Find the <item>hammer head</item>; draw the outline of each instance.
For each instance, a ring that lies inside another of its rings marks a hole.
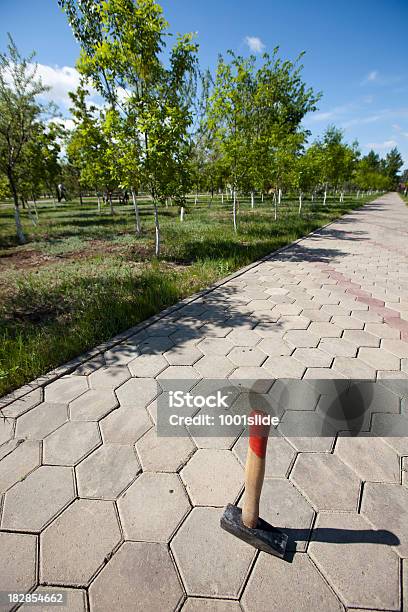
[[[225,509],[220,521],[221,528],[258,549],[278,557],[284,558],[288,538],[287,534],[275,528],[261,518],[258,519],[258,523],[256,528],[248,528],[242,522],[242,509],[232,504],[228,504]]]

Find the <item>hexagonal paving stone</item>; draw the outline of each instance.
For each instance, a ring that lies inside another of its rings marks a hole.
[[[13,436],[14,426],[15,422],[14,419],[4,418],[0,414],[0,445],[4,443],[10,441]]]
[[[42,399],[42,388],[37,388],[27,394],[21,398],[0,409],[1,415],[4,417],[15,418],[23,414],[40,403],[41,403]]]
[[[133,378],[129,380],[116,390],[116,394],[121,406],[137,408],[144,408],[157,396],[160,391],[159,386],[153,378],[145,378],[141,379],[137,378]]]
[[[320,336],[312,333],[307,330],[289,330],[284,336],[284,340],[290,344],[297,348],[312,348],[317,346],[320,340]]]
[[[154,377],[165,369],[169,365],[162,355],[146,354],[142,354],[128,364],[129,370],[133,376],[144,378]]]
[[[45,402],[39,405],[17,419],[16,430],[16,437],[28,439],[41,440],[68,420],[68,409],[66,404],[53,404]]]
[[[141,350],[138,344],[133,345],[130,342],[126,344],[122,343],[116,346],[104,353],[104,358],[107,366],[125,366],[140,353]]]
[[[279,317],[278,323],[278,327],[281,332],[293,330],[306,330],[310,323],[310,319],[302,315],[295,316],[286,315]]]
[[[305,367],[330,367],[332,361],[332,357],[323,351],[318,348],[298,348],[293,352],[293,357],[302,363]]]
[[[55,403],[67,403],[72,401],[86,391],[88,388],[87,380],[83,377],[75,376],[65,376],[51,383],[45,387],[44,393],[46,402]]]
[[[76,368],[72,374],[82,376],[86,376],[92,373],[101,367],[104,367],[106,364],[105,359],[103,354],[98,354],[95,358],[88,360],[81,364]]]
[[[229,353],[228,358],[237,366],[251,366],[255,367],[260,366],[266,359],[265,353],[256,348],[250,347],[236,347]]]
[[[347,378],[344,375],[334,369],[335,368],[329,367],[331,368],[308,368],[305,373],[303,377],[304,380],[309,380],[318,381],[324,379],[329,379],[334,380],[343,378]]]
[[[267,393],[273,384],[274,380],[269,372],[262,367],[238,367],[228,378],[232,384],[237,385],[237,387],[246,390],[250,389],[253,393],[263,394]]]
[[[354,472],[334,455],[319,453],[301,453],[298,457],[290,477],[292,481],[307,498],[317,510],[356,510],[357,506],[360,488],[360,480]]]
[[[331,317],[332,316],[328,313],[320,309],[316,308],[310,308],[305,306],[303,310],[302,311],[302,315],[306,317],[312,321],[330,321]]]
[[[372,435],[366,437],[360,436],[356,437],[340,436],[337,440],[335,449],[335,453],[341,460],[355,471],[362,480],[366,481],[395,482],[399,481],[400,473],[399,456],[382,440]]]
[[[70,419],[73,421],[98,421],[108,414],[118,406],[118,402],[112,391],[108,389],[100,389],[96,390],[90,390],[86,392],[81,396],[72,402],[69,406]]]
[[[400,610],[399,593],[399,560],[390,547],[387,535],[375,531],[372,527],[361,515],[345,513],[326,513],[319,516],[314,530],[313,539],[309,546],[309,554],[329,583],[348,608],[359,608]]]
[[[319,343],[318,347],[332,357],[355,357],[358,349],[357,345],[343,338],[323,338]]]
[[[294,348],[281,339],[281,335],[275,335],[275,336],[262,339],[260,343],[257,348],[261,350],[269,356],[287,356],[293,354]]]
[[[268,479],[264,481],[260,503],[260,516],[269,523],[277,527],[287,530],[288,538],[288,542],[287,547],[288,551],[305,551],[312,526],[315,514],[313,509],[301,494],[289,480],[285,479]]]
[[[400,542],[394,546],[401,557],[408,558],[408,523],[407,519],[408,497],[408,489],[399,484],[375,483],[369,482],[364,485],[361,512],[377,529],[389,530]]]
[[[400,358],[408,358],[408,343],[404,341],[390,339],[386,339],[381,341],[381,348],[387,351]]]
[[[351,330],[352,329],[362,330],[364,327],[364,322],[356,317],[350,316],[345,316],[337,315],[332,318],[331,322],[345,330],[347,329]]]
[[[187,598],[182,609],[183,612],[241,612],[242,609],[238,601],[217,599],[193,598]]]
[[[343,334],[343,338],[358,346],[363,347],[378,347],[380,344],[380,339],[374,335],[366,331],[360,330],[350,330],[346,329]]]
[[[96,578],[89,588],[89,598],[92,612],[105,612],[109,610],[117,612],[127,612],[137,609],[146,611],[175,610],[183,597],[183,592],[174,565],[165,545],[154,543],[132,542],[125,542]]]
[[[268,393],[268,397],[273,405],[278,405],[282,410],[282,415],[285,410],[308,411],[314,411],[318,402],[321,391],[317,390],[309,383],[296,379],[281,379],[274,382],[273,386]]]
[[[157,376],[157,381],[169,381],[174,380],[178,381],[178,387],[180,387],[180,381],[183,381],[183,387],[187,390],[191,389],[196,383],[196,380],[200,378],[200,374],[194,367],[190,366],[169,366],[162,372]]]
[[[53,605],[48,603],[45,608],[46,612],[61,612],[61,607],[65,608],[66,612],[87,612],[86,597],[86,591],[81,589],[74,589],[48,586],[44,587],[39,586],[33,592],[40,595],[57,595],[62,594],[64,597],[64,607],[59,604]],[[39,605],[37,604],[29,605],[31,604],[25,604],[19,609],[25,612],[39,612]]]
[[[334,444],[336,431],[331,426],[321,415],[315,412],[303,411],[287,410],[282,418],[278,428],[279,432],[300,452],[330,452]]]
[[[5,495],[3,514],[1,523],[2,529],[33,532],[39,532],[50,520],[73,500],[75,496],[74,485],[74,476],[71,468],[50,466],[41,466],[22,481],[15,484]]]
[[[273,378],[301,378],[305,370],[305,366],[298,361],[288,356],[277,356],[275,357],[269,357],[262,366],[264,368],[268,371]]]
[[[126,540],[158,542],[168,542],[175,531],[191,508],[187,496],[179,478],[176,474],[156,473],[145,473],[141,474],[118,501],[118,508]]]
[[[227,357],[214,355],[215,356],[207,356],[201,357],[201,359],[194,364],[195,369],[197,370],[202,377],[210,378],[214,379],[225,378],[235,369],[235,366]]]
[[[185,521],[172,541],[171,546],[176,562],[188,595],[207,597],[217,597],[238,598],[249,571],[255,554],[255,550],[237,538],[219,528],[219,523],[222,512],[219,508],[194,508]]]
[[[20,443],[16,446],[11,447],[9,452],[0,460],[0,492],[4,492],[15,483],[21,480],[30,472],[41,463],[40,450],[40,442],[27,440]]]
[[[296,456],[296,452],[285,439],[278,436],[270,436],[268,443],[265,465],[265,478],[285,478]],[[248,436],[241,436],[232,450],[244,468],[245,465],[249,440]]]
[[[100,422],[100,426],[104,443],[124,444],[123,445],[133,444],[145,434],[153,425],[148,416],[148,414],[144,408],[119,408],[111,413]]]
[[[198,343],[197,347],[200,351],[206,355],[215,355],[224,356],[229,353],[232,348],[233,348],[233,344],[226,338],[205,338]]]
[[[343,329],[336,325],[331,322],[312,322],[309,327],[307,331],[316,335],[320,338],[331,338],[340,337],[342,333]]]
[[[67,465],[72,466],[77,463],[100,444],[101,440],[97,423],[91,422],[67,422],[54,432],[45,438],[43,444],[43,450],[44,464],[53,465]]]
[[[347,357],[335,357],[333,364],[333,368],[337,370],[346,377],[351,379],[368,380],[375,380],[376,375],[376,371],[362,360],[357,358]]]
[[[36,535],[0,532],[0,557],[2,560],[2,568],[0,574],[0,592],[27,592],[35,585],[37,573],[36,568],[37,546],[37,539]],[[11,610],[11,606],[2,606],[2,610]]]
[[[99,499],[109,499],[114,500],[136,476],[140,470],[140,465],[133,448],[130,446],[103,444],[100,448],[95,451],[79,464],[76,469],[78,488],[78,493],[80,497]]]
[[[363,347],[359,349],[358,358],[360,359],[376,370],[400,370],[400,359],[391,353],[382,348],[369,348]]]
[[[96,389],[102,388],[103,389],[115,389],[118,387],[130,378],[130,372],[126,366],[112,366],[100,368],[89,376],[89,381],[91,388]]]
[[[176,472],[185,464],[197,448],[188,436],[159,437],[155,429],[150,429],[136,444],[136,449],[140,459],[143,470],[149,472]]]
[[[79,499],[72,504],[47,527],[40,537],[40,582],[58,585],[65,585],[86,586],[98,568],[103,564],[106,557],[111,554],[114,548],[120,541],[121,535],[113,502],[107,501]]]
[[[246,329],[238,329],[234,329],[227,337],[227,340],[236,346],[255,346],[260,340],[259,335],[254,331]]]
[[[372,322],[368,322],[365,327],[366,331],[372,334],[381,338],[385,338],[392,339],[392,338],[399,339],[399,330],[391,327],[386,323]]]
[[[229,502],[233,502],[238,495],[243,485],[244,474],[241,466],[234,455],[229,450],[209,449],[199,449],[188,462],[181,472],[181,476],[186,486],[190,497],[194,505],[201,505],[222,506]]]
[[[277,612],[286,611],[343,612],[343,607],[308,557],[303,554],[296,555],[291,563],[285,563],[279,559],[261,552],[241,599],[242,607],[245,612],[252,612],[256,610],[265,610]]]
[[[202,357],[202,353],[198,349],[193,346],[182,346],[176,345],[168,351],[164,353],[164,357],[170,365],[177,366],[184,366],[192,365]]]

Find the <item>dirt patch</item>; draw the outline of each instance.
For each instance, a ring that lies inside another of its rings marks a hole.
[[[82,260],[96,256],[109,255],[117,255],[132,260],[146,260],[151,258],[152,252],[146,245],[127,245],[94,239],[87,242],[86,248],[58,255],[50,255],[34,249],[25,250],[14,250],[8,253],[2,253],[0,256],[0,273],[11,268],[20,270],[24,269],[28,270],[45,266],[55,263],[60,263],[64,261],[70,262]]]

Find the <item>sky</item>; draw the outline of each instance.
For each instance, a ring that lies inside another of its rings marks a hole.
[[[330,123],[342,128],[348,142],[358,139],[362,155],[372,148],[382,156],[396,145],[408,166],[408,0],[251,0],[161,0],[171,33],[197,31],[200,66],[214,70],[218,55],[231,49],[242,55],[271,51],[278,45],[283,59],[295,59],[300,52],[305,51],[303,76],[307,84],[323,94],[318,111],[305,117],[304,124],[312,133],[312,138],[321,134]],[[68,116],[69,99],[66,93],[76,87],[79,78],[74,66],[80,51],[57,0],[0,0],[0,49],[5,50],[7,39],[6,33],[10,32],[22,54],[35,50],[43,82],[52,88],[48,96],[58,103],[64,116]]]

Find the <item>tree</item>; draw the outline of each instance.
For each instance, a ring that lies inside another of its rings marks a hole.
[[[25,243],[25,237],[21,223],[19,207],[18,176],[22,174],[25,162],[24,157],[28,147],[34,142],[39,132],[38,128],[45,107],[38,103],[37,97],[48,89],[37,76],[37,65],[32,63],[34,52],[26,58],[22,57],[9,34],[8,53],[0,53],[0,169],[7,177],[14,204],[14,210],[17,238],[21,244]]]
[[[66,12],[74,34],[81,44],[81,53],[78,65],[79,72],[88,78],[109,104],[109,110],[117,110],[134,121],[133,146],[141,145],[140,170],[143,181],[149,188],[154,206],[156,255],[160,255],[160,229],[157,205],[170,195],[176,198],[184,197],[188,184],[188,130],[192,122],[190,106],[193,90],[197,47],[191,35],[179,36],[170,54],[169,69],[165,67],[161,55],[165,47],[164,38],[167,23],[162,16],[161,7],[153,0],[105,0],[60,0],[60,4]],[[126,92],[126,100],[121,99],[122,92]]]
[[[395,146],[387,155],[383,163],[384,172],[386,176],[390,179],[392,187],[395,188],[397,187],[399,177],[398,175],[401,168],[403,167],[404,163],[401,155]]]
[[[314,154],[318,156],[321,170],[320,175],[320,181],[324,188],[324,196],[323,203],[326,204],[328,187],[330,186],[335,189],[341,188],[340,200],[343,201],[343,192],[345,184],[351,180],[356,160],[358,156],[357,143],[350,145],[343,142],[343,132],[334,126],[329,126],[321,139],[316,140]]]
[[[318,98],[311,89],[307,89],[301,78],[302,66],[298,64],[300,57],[294,62],[282,61],[278,56],[278,47],[271,56],[264,54],[259,68],[255,56],[244,58],[228,51],[232,59],[229,63],[220,56],[217,68],[214,87],[210,100],[208,119],[209,128],[213,130],[233,191],[233,214],[234,230],[237,231],[236,212],[236,193],[238,189],[249,189],[252,193],[255,188],[264,189],[273,186],[281,192],[297,153],[306,136],[306,132],[300,128],[301,121],[306,113],[314,109]]]

